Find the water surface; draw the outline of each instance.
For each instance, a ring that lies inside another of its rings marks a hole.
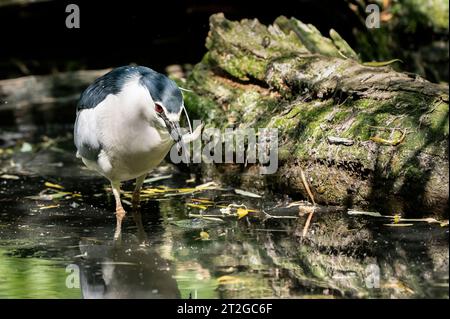
[[[307,240],[300,240],[297,234],[305,219],[263,219],[261,212],[291,202],[281,195],[257,198],[236,194],[235,189],[225,186],[183,195],[166,192],[143,198],[141,212],[147,244],[143,246],[140,233],[130,213],[123,225],[123,237],[120,243],[112,241],[115,226],[114,203],[107,181],[88,171],[75,159],[70,133],[56,139],[42,139],[41,134],[35,139],[18,138],[2,148],[0,188],[0,298],[348,298],[448,298],[448,227],[422,222],[406,227],[386,227],[386,219],[338,214],[334,217],[318,217],[314,220]],[[196,179],[165,163],[148,177],[155,178],[144,185],[146,189],[187,189],[202,184],[206,180]],[[250,210],[245,216],[223,215],[220,210],[230,204],[243,205]],[[44,195],[68,192],[51,201]],[[132,183],[126,183],[123,188],[130,191],[133,187]],[[201,214],[216,215],[210,218],[202,218]],[[207,210],[201,209],[208,202]]]

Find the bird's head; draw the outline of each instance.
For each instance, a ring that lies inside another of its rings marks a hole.
[[[182,136],[181,131],[179,124],[181,109],[179,113],[169,112],[162,102],[156,101],[153,109],[154,113],[154,121],[157,122],[160,127],[167,129],[171,137],[174,141],[178,143],[181,139]]]
[[[183,97],[181,92],[176,83],[165,76],[152,70],[148,69],[150,71],[141,73],[140,83],[149,90],[151,101],[147,115],[150,122],[162,131],[167,130],[173,140],[178,143],[182,137],[181,130],[179,124],[181,114],[183,107]]]

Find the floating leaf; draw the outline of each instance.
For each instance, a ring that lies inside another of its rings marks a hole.
[[[190,200],[193,202],[206,203],[213,204],[214,202],[208,199],[200,198],[194,198]]]
[[[143,198],[148,198],[162,194],[166,197],[170,197],[175,196],[191,194],[197,192],[206,190],[219,189],[217,184],[214,182],[210,182],[191,188],[171,188],[164,186],[159,186],[155,188],[145,188],[141,190],[141,194]],[[128,197],[132,197],[132,192],[123,192],[124,196]],[[107,188],[108,191],[111,191],[111,188]]]
[[[196,179],[195,176],[191,178],[186,180],[185,182],[188,183],[194,183]]]
[[[205,231],[201,231],[200,234],[200,239],[203,240],[209,240],[210,238],[209,234]]]
[[[445,227],[445,224],[446,222],[448,226],[448,220],[446,221],[439,221],[433,218],[415,218],[417,219],[411,218],[412,219],[406,218],[400,218],[399,217],[398,222],[426,222],[430,224],[435,223],[439,224],[442,226],[443,223]],[[393,217],[395,223],[396,217],[396,216],[400,216],[398,215],[397,215]]]
[[[165,175],[152,177],[144,180],[143,184],[152,183],[158,181],[172,178],[174,176],[171,174],[169,175]]]
[[[49,182],[45,182],[44,186],[45,185],[47,187],[59,189],[64,189],[64,187],[60,185]]]
[[[19,177],[15,175],[4,174],[0,176],[0,178],[4,179],[17,180],[19,179]]]
[[[261,198],[262,196],[257,194],[246,191],[239,189],[234,189],[235,193],[240,195],[254,198]]]
[[[52,199],[57,199],[67,196],[67,195],[71,195],[71,193],[69,192],[58,192],[50,195]]]
[[[246,216],[247,214],[248,216],[248,210],[245,208],[239,208],[238,207],[237,212],[238,219],[240,219]]]
[[[185,204],[189,207],[196,208],[203,210],[206,210],[207,208],[207,206],[203,205],[195,204],[191,203],[187,203],[189,204]]]
[[[256,210],[248,209],[247,208],[244,204],[239,205],[235,204],[230,204],[227,206],[218,206],[220,207],[224,207],[219,209],[222,215],[229,216],[237,216],[239,220],[240,219],[245,216],[250,212],[257,212]]]
[[[397,214],[393,216],[385,215],[381,215],[380,213],[376,212],[367,212],[361,211],[349,210],[347,213],[350,215],[365,215],[373,217],[377,217],[386,218],[392,219],[393,223],[394,224],[385,224],[385,226],[396,227],[396,225],[398,225],[397,227],[403,227],[412,226],[411,222],[419,222],[436,223],[443,227],[448,226],[448,220],[440,221],[433,218],[423,218],[415,219],[401,218],[401,215]],[[408,223],[398,224],[401,222],[410,222]]]
[[[224,221],[220,218],[207,216],[203,216],[200,218],[202,218],[209,221],[219,222],[223,222]]]
[[[164,193],[167,191],[164,189],[152,188],[150,189],[145,189],[141,190],[142,193],[151,195],[160,193]],[[128,193],[128,195],[131,195],[131,193]]]
[[[196,190],[194,189],[196,188],[181,188],[177,189],[174,189],[174,191],[181,193],[190,193]]]
[[[349,215],[362,215],[374,217],[387,217],[389,216],[384,216],[382,215],[378,212],[368,212],[362,211],[350,210],[346,213]]]
[[[55,192],[57,193],[52,193],[50,194],[46,193],[42,193],[38,195],[34,196],[27,196],[26,198],[34,200],[43,200],[48,201],[56,199],[59,199],[68,195],[69,195],[73,194],[69,192]]]
[[[24,142],[21,147],[20,151],[23,152],[31,152],[32,150],[32,145],[30,143]]]
[[[54,208],[57,208],[61,205],[50,205],[46,206],[43,206],[38,209],[42,210]]]

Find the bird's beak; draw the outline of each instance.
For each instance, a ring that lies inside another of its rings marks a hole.
[[[179,143],[181,141],[182,135],[180,129],[179,122],[171,121],[169,120],[165,114],[161,114],[161,116],[165,123],[171,137],[176,143]]]
[[[178,146],[178,150],[180,150],[181,149],[185,157],[185,163],[189,163],[187,150],[184,143],[183,144],[181,129],[178,121],[173,121],[169,120],[165,114],[161,114],[161,116],[165,123],[171,137],[177,144]]]

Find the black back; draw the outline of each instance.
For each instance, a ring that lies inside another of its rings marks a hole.
[[[100,103],[110,94],[118,94],[122,89],[127,80],[138,74],[140,77],[139,83],[147,88],[150,94],[155,102],[161,102],[166,108],[168,112],[178,113],[182,105],[182,94],[175,82],[164,75],[146,67],[140,66],[123,66],[114,69],[106,74],[97,79],[82,93],[77,107],[77,111],[85,109],[95,108]]]

